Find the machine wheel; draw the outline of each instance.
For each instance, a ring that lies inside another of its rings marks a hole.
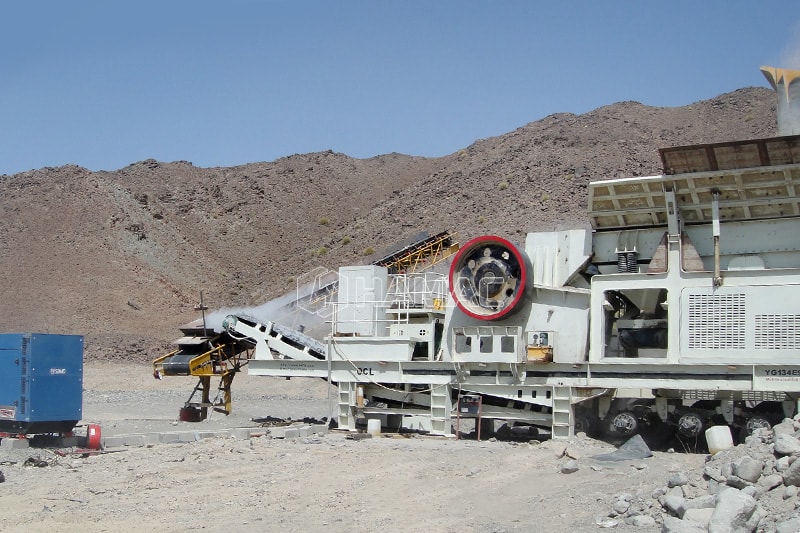
[[[690,438],[695,438],[699,436],[703,430],[704,425],[701,416],[694,412],[690,412],[682,415],[678,421],[677,426],[678,433],[681,437]]]
[[[587,436],[594,437],[600,429],[600,421],[594,413],[587,409],[580,409],[575,414],[575,425],[574,423],[575,432],[584,432]]]
[[[747,419],[741,430],[740,437],[741,442],[744,442],[745,438],[753,434],[758,429],[772,429],[772,424],[768,419],[762,415],[753,415]]]
[[[639,422],[635,414],[630,411],[622,411],[612,417],[608,425],[608,429],[611,435],[631,436],[638,432],[639,428]]]

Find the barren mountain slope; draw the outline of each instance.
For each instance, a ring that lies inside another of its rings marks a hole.
[[[661,174],[658,148],[690,144],[718,142],[773,136],[777,132],[773,92],[751,87],[689,106],[677,108],[653,108],[634,102],[625,102],[603,107],[583,115],[559,114],[531,123],[503,136],[479,141],[449,158],[441,171],[427,176],[371,213],[366,227],[374,229],[374,238],[390,239],[394,229],[377,221],[393,218],[403,224],[420,228],[439,227],[457,230],[463,239],[487,233],[497,233],[521,243],[526,232],[587,225],[587,184],[593,180]]]
[[[293,288],[292,279],[320,264],[330,268],[367,261],[365,251],[383,249],[420,231],[456,230],[463,240],[483,233],[497,233],[520,243],[526,231],[585,225],[586,185],[590,180],[659,173],[658,147],[772,136],[776,134],[774,92],[751,87],[685,107],[655,108],[632,102],[615,103],[583,115],[555,114],[498,137],[481,140],[452,155],[434,159],[391,154],[360,160],[328,151],[227,168],[198,168],[187,162],[160,163],[149,159],[112,172],[93,172],[75,165],[0,176],[2,223],[0,230],[0,331],[68,332],[86,335],[88,357],[151,359],[176,333],[176,327],[194,318],[200,289],[211,307],[260,304]]]

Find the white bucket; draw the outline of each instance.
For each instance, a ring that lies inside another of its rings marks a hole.
[[[728,449],[733,447],[733,441],[731,432],[729,426],[712,426],[706,430],[705,434],[709,451],[712,455],[723,450]]]
[[[374,436],[379,436],[381,433],[381,419],[367,419],[367,432]]]

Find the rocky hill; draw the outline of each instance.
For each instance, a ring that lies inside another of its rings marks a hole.
[[[150,360],[176,335],[178,326],[194,319],[201,289],[210,308],[261,304],[294,288],[294,279],[320,265],[329,268],[367,262],[369,256],[422,231],[457,231],[461,240],[492,232],[521,244],[527,231],[586,226],[587,184],[593,180],[660,173],[659,147],[776,136],[775,93],[764,88],[747,88],[683,107],[658,109],[635,102],[616,103],[582,115],[555,114],[498,137],[484,139],[442,158],[424,158],[394,153],[361,160],[332,152],[297,154],[276,160],[227,168],[197,168],[189,162],[141,161],[115,171],[94,171],[71,165],[0,176],[0,208],[3,218],[0,235],[0,331],[35,331],[83,334],[87,339],[87,357]]]

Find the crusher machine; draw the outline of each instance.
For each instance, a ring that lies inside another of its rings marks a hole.
[[[684,440],[698,438],[709,424],[727,424],[745,434],[797,412],[800,383],[800,130],[774,138],[661,149],[662,175],[597,181],[589,185],[589,215],[593,229],[529,233],[521,247],[500,236],[480,236],[465,243],[451,259],[449,274],[400,272],[378,264],[340,268],[336,302],[332,302],[331,329],[318,350],[287,350],[271,341],[276,327],[233,316],[226,320],[226,334],[256,348],[247,368],[255,375],[324,378],[337,387],[335,416],[340,428],[353,430],[371,418],[390,430],[405,428],[452,436],[454,421],[464,412],[479,412],[478,425],[498,419],[538,429],[556,439],[570,439],[577,429],[626,437],[651,428],[666,428]],[[771,70],[764,73],[790,94],[789,83],[800,78],[800,72]]]
[[[364,419],[379,418],[386,429],[410,428],[450,436],[462,398],[480,398],[482,421],[502,420],[537,427],[554,438],[569,439],[576,429],[625,436],[656,426],[671,428],[680,438],[696,438],[711,424],[726,423],[744,433],[771,424],[796,411],[800,376],[800,136],[663,149],[664,175],[592,182],[589,189],[592,229],[528,234],[523,248],[497,236],[480,236],[464,244],[453,258],[448,276],[426,273],[393,274],[380,265],[342,267],[330,334],[325,338],[325,357],[296,357],[279,351],[259,350],[249,364],[250,375],[322,377],[337,385],[338,427],[354,430]],[[230,316],[228,330],[262,344],[271,327],[245,323]]]

